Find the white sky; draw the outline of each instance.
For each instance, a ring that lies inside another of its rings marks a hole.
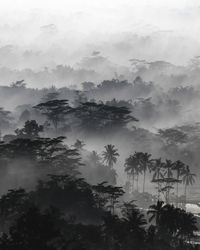
[[[34,13],[43,13],[38,19],[39,24],[48,20],[47,16],[51,14],[52,22],[58,22],[62,20],[67,20],[67,18],[76,18],[76,25],[78,21],[81,23],[78,27],[83,31],[92,29],[93,30],[97,29],[101,31],[125,31],[132,30],[134,26],[140,24],[154,26],[159,29],[164,30],[170,29],[183,31],[194,35],[194,33],[198,32],[200,24],[200,0],[0,0],[1,23],[6,23],[13,25],[27,18]],[[70,24],[74,20],[70,20]]]
[[[40,37],[41,33],[40,27],[49,24],[55,24],[59,32],[55,36],[55,41],[51,38],[53,43],[59,42],[60,46],[65,46],[71,50],[79,48],[83,44],[91,43],[94,44],[98,41],[102,42],[106,41],[111,43],[114,36],[109,36],[115,34],[119,36],[124,32],[137,33],[135,34],[146,35],[158,32],[163,32],[163,34],[173,34],[168,37],[164,35],[161,37],[164,51],[168,41],[176,43],[175,47],[175,51],[169,51],[169,57],[164,53],[162,57],[179,63],[181,54],[184,54],[184,46],[188,47],[185,55],[185,61],[197,54],[199,56],[200,40],[200,0],[0,0],[0,46],[8,44],[13,44],[29,46],[40,46],[45,37]],[[179,39],[183,44],[178,54],[175,55],[176,50],[179,46]],[[175,36],[179,37],[178,43],[176,39]],[[43,44],[46,46],[46,39]],[[67,39],[68,45],[65,44]],[[173,43],[171,47],[169,48],[173,48]]]

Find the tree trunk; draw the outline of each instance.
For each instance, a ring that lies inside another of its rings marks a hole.
[[[158,201],[160,198],[160,183],[158,181],[158,188],[157,186],[158,190]]]
[[[139,174],[137,174],[137,191],[139,191],[139,185],[138,187],[139,179]]]
[[[143,183],[143,194],[145,191],[145,181],[146,175],[146,171],[144,170]]]
[[[185,199],[185,205],[186,207],[186,202],[187,202],[186,198],[187,192],[187,185],[185,183],[185,193],[184,191]]]
[[[134,173],[133,172],[132,179],[132,188],[131,192],[132,194],[134,192],[134,188],[135,184],[134,186],[135,182],[134,179],[135,181],[134,177]]]
[[[176,194],[176,207],[178,207],[178,190],[179,192],[178,187],[179,182],[178,182],[177,181]],[[179,181],[179,173],[177,170],[177,180]]]

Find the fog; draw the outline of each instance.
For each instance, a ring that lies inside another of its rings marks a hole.
[[[198,56],[199,48],[199,6],[198,1],[168,1],[167,4],[163,1],[116,1],[114,5],[112,1],[80,1],[26,1],[18,0],[14,5],[9,1],[1,3],[0,47],[1,67],[9,67],[13,69],[19,69],[30,68],[38,70],[42,67],[54,67],[59,64],[74,66],[84,57],[90,56],[93,51],[99,51],[113,63],[117,65],[130,67],[129,59],[134,58],[150,61],[164,60],[179,65],[186,65],[194,56]]]
[[[196,249],[200,227],[199,213],[200,201],[199,190],[200,170],[199,166],[200,126],[200,2],[193,0],[114,0],[56,0],[28,0],[0,1],[0,246],[2,250],[18,249],[23,250],[58,250],[62,249],[79,250],[128,250],[132,249],[143,250],[189,250]]]

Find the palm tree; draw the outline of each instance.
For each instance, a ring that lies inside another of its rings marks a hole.
[[[151,168],[151,171],[152,169],[154,171],[153,175],[152,182],[156,182],[157,183],[158,195],[158,201],[160,198],[161,184],[162,180],[164,177],[162,173],[162,170],[164,166],[164,164],[161,160],[161,158],[157,159],[155,159],[154,163]]]
[[[152,165],[153,160],[150,159],[151,155],[151,154],[140,152],[136,153],[138,154],[138,157],[141,169],[143,173],[143,194],[145,191],[145,186],[146,172]]]
[[[114,164],[117,162],[117,158],[119,155],[117,151],[119,150],[117,149],[116,149],[114,145],[110,144],[109,144],[104,147],[105,149],[106,150],[102,153],[103,157],[103,162],[106,162],[108,164],[109,168],[111,168],[112,169]]]
[[[147,223],[145,218],[144,216],[136,206],[131,202],[124,203],[124,207],[122,209],[122,213],[123,217],[122,220],[124,223],[126,227],[125,227],[127,230],[127,235],[129,239],[129,236],[131,241],[132,239],[135,247],[138,249],[140,248],[136,246],[139,240],[140,244],[141,243],[144,241],[145,235],[145,227]],[[134,247],[130,248],[133,249],[133,248]]]
[[[140,153],[136,152],[135,152],[134,156],[136,160],[137,164],[137,167],[135,168],[136,176],[137,188],[137,192],[139,189],[138,185],[139,181],[139,175],[142,174],[143,169],[142,168],[140,164]]]
[[[178,160],[179,161],[174,162],[174,164],[172,168],[172,169],[176,171],[177,175],[176,176],[177,181],[176,192],[176,205],[178,205],[178,186],[180,182],[183,182],[179,179],[182,174],[182,170],[183,171],[185,166],[184,163]]]
[[[130,155],[125,161],[125,171],[127,174],[129,178],[129,182],[130,181],[130,177],[132,177],[132,190],[134,190],[134,185],[135,175],[136,177],[139,173],[139,163],[136,157],[134,156],[136,155]],[[138,188],[138,183],[137,185],[137,190]],[[138,181],[138,178],[137,179]]]
[[[184,193],[185,197],[185,204],[186,202],[187,188],[189,185],[193,185],[195,183],[195,179],[196,175],[190,172],[190,169],[188,165],[186,167],[182,172],[183,178],[182,180],[185,185],[185,189]]]
[[[89,156],[89,160],[94,164],[97,165],[100,163],[101,159],[100,155],[99,155],[94,149]]]
[[[150,221],[155,220],[156,226],[158,226],[160,222],[160,218],[163,211],[164,206],[164,202],[159,200],[158,199],[157,204],[151,205],[149,208],[149,209],[147,213],[149,215],[150,213],[151,217],[149,218],[149,222],[152,222]]]
[[[166,203],[169,203],[169,198],[170,190],[174,188],[173,185],[175,181],[176,183],[176,179],[174,177],[173,179],[173,174],[172,169],[174,165],[174,164],[171,160],[167,160],[166,158],[166,161],[164,165],[163,166],[165,170],[164,175],[163,182],[167,183],[166,184],[166,186],[162,189],[165,193]]]

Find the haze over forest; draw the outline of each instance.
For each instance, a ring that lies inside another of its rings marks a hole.
[[[40,0],[8,0],[0,3],[0,250],[131,250],[185,250],[199,249],[200,207],[200,166],[200,108],[200,2],[195,0],[148,0],[117,0],[113,1],[71,0],[60,0],[54,1]]]

